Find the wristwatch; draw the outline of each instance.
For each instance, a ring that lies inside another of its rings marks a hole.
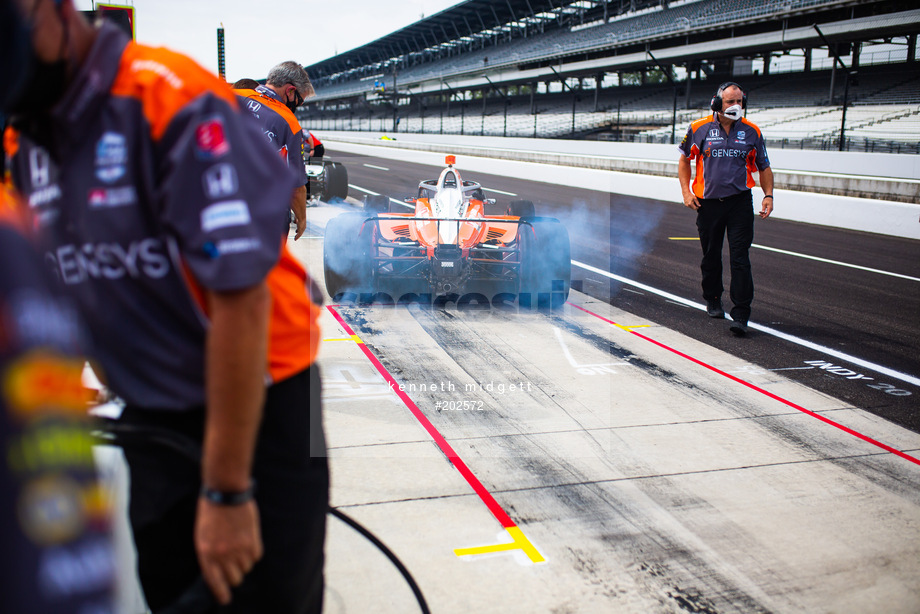
[[[224,506],[234,506],[246,503],[254,499],[255,491],[255,481],[252,480],[248,488],[242,491],[223,491],[211,488],[203,485],[200,491],[200,496],[217,505]]]

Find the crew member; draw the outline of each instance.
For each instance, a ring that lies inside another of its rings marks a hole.
[[[233,83],[231,87],[235,90],[244,89],[253,89],[257,88],[260,84],[259,82],[253,79],[249,78],[242,78]]]
[[[95,30],[69,0],[0,0],[14,3],[31,32],[31,77],[19,96],[5,105],[15,128],[11,174],[35,216],[46,260],[80,309],[93,339],[93,354],[105,374],[108,387],[126,402],[119,426],[160,433],[147,443],[124,447],[131,475],[129,514],[138,555],[138,573],[149,607],[155,612],[173,603],[203,577],[215,599],[232,612],[321,612],[323,587],[322,572],[328,478],[319,402],[319,375],[313,362],[319,344],[318,307],[307,295],[307,274],[285,247],[284,229],[292,191],[303,182],[288,171],[225,83],[180,54],[135,44],[115,26],[105,23]],[[200,459],[175,452],[176,448],[200,450]],[[13,61],[6,53],[0,65]]]
[[[310,132],[304,129],[304,134],[307,140],[308,158],[312,163],[319,164],[325,152],[324,146],[318,137],[317,137]]]
[[[701,263],[703,297],[706,301],[708,315],[714,318],[723,318],[725,314],[722,305],[722,246],[727,233],[729,246],[731,278],[730,295],[732,302],[730,331],[740,337],[747,333],[754,291],[749,252],[753,240],[754,218],[751,189],[755,184],[752,173],[758,171],[764,195],[759,214],[763,220],[773,211],[773,176],[761,130],[752,122],[741,116],[747,107],[747,97],[740,86],[732,81],[720,86],[711,101],[712,116],[693,122],[679,146],[680,152],[678,171],[685,206],[697,211],[697,224],[703,255]],[[696,173],[691,186],[691,163],[696,159]]]
[[[84,612],[113,613],[116,568],[111,533],[111,516],[108,498],[95,473],[88,409],[89,398],[81,384],[84,361],[79,354],[86,339],[71,304],[51,290],[54,285],[26,237],[8,188],[0,183],[0,332],[0,381],[4,382],[0,402],[0,565],[0,592],[3,596],[4,611],[70,614]]]
[[[303,103],[304,99],[315,95],[307,73],[297,62],[285,61],[270,69],[265,85],[258,85],[252,89],[241,89],[235,90],[243,105],[257,121],[267,139],[287,163],[299,181],[299,186],[292,197],[291,206],[297,225],[295,240],[302,235],[306,227],[306,214],[307,178],[304,163],[306,149],[301,127],[294,113],[295,109]]]

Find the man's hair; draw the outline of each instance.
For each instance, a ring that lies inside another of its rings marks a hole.
[[[292,61],[286,61],[277,65],[270,70],[266,80],[266,84],[275,87],[282,87],[288,84],[293,85],[301,95],[305,99],[315,96],[315,92],[305,69],[299,63]]]
[[[232,84],[232,89],[254,89],[260,85],[259,81],[249,78],[242,78]]]

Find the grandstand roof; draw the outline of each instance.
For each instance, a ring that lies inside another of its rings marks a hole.
[[[468,0],[418,21],[369,43],[306,67],[312,78],[316,78],[348,70],[359,66],[383,62],[407,53],[418,52],[435,46],[455,44],[457,40],[466,37],[474,38],[500,31],[507,31],[509,24],[516,24],[522,28],[552,19],[547,14],[559,15],[567,12],[586,11],[593,9],[602,10],[607,3],[603,0]]]

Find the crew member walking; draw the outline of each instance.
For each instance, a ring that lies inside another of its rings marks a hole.
[[[703,255],[701,263],[703,297],[706,301],[708,315],[714,318],[724,318],[721,296],[724,289],[722,279],[722,245],[727,234],[729,246],[731,279],[730,296],[732,302],[730,331],[740,337],[747,333],[754,291],[749,252],[753,240],[754,220],[751,188],[755,186],[753,172],[759,172],[761,186],[765,194],[761,204],[760,217],[766,219],[773,210],[773,176],[761,130],[742,115],[747,106],[747,97],[739,85],[733,82],[726,82],[720,86],[711,101],[712,116],[693,122],[679,146],[680,152],[678,171],[685,206],[697,211],[697,224]],[[696,160],[695,177],[691,170],[691,160]]]

